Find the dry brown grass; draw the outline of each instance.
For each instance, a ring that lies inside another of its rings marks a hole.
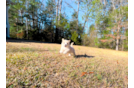
[[[13,87],[18,88],[23,87],[32,88],[36,87],[51,88],[126,88],[128,84],[128,52],[116,51],[115,50],[101,49],[89,47],[79,46],[75,46],[74,44],[75,51],[76,49],[76,55],[79,56],[75,58],[71,56],[59,54],[60,46],[60,44],[37,43],[12,43],[10,42],[6,44],[6,86],[11,88]]]

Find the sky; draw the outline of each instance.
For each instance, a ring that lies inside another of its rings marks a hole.
[[[73,14],[74,10],[65,3],[66,2],[69,4],[77,11],[77,4],[76,2],[75,4],[76,0],[62,0],[62,8],[61,13],[64,14],[65,13],[69,21],[70,20],[71,22],[72,16],[71,15]],[[82,12],[80,7],[79,10],[79,17],[78,18],[80,23],[84,23],[85,19],[82,19],[82,17],[84,14],[83,10]],[[91,22],[87,22],[86,26],[85,30],[86,28],[85,33],[87,33],[89,29],[88,29],[90,25],[91,25],[95,22],[93,21],[89,21]],[[46,1],[48,0],[45,0],[44,3],[46,6]],[[56,2],[58,1],[56,0],[55,0]]]

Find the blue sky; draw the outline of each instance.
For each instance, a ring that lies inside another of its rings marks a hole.
[[[69,4],[77,11],[77,6],[76,2],[75,4],[76,0],[62,0],[62,8],[61,13],[65,13],[67,16],[69,21],[70,20],[71,20],[72,17],[70,16],[73,14],[74,10],[65,3],[66,2]],[[81,11],[81,8],[79,8],[79,17],[78,18],[80,23],[85,23],[83,22],[86,20],[82,19],[83,14],[84,16],[84,12]],[[87,27],[85,31],[87,33],[89,29],[88,29],[90,25],[94,23],[95,22],[91,21],[89,23],[88,21],[86,25]],[[45,1],[46,2],[48,0],[45,0],[44,5],[45,4],[46,5]],[[56,2],[58,1],[56,0],[55,0]]]
[[[72,17],[70,16],[73,14],[74,10],[68,6],[65,2],[66,1],[68,3],[77,11],[77,4],[76,2],[75,4],[76,0],[61,0],[63,1],[62,6],[62,13],[65,12],[69,19],[70,21]],[[84,23],[85,19],[82,19],[82,17],[84,14],[83,10],[82,12],[81,9],[81,8],[79,8],[79,17],[78,18],[80,23]],[[84,31],[87,33],[89,29],[88,29],[90,25],[94,23],[95,22],[87,22],[86,26],[87,26],[86,30]],[[80,5],[79,4],[79,6],[80,6]]]

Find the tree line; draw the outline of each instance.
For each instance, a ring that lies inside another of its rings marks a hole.
[[[15,38],[25,39],[32,40],[36,40],[40,41],[49,42],[60,43],[62,38],[70,39],[71,41],[75,42],[76,45],[91,46],[91,47],[108,48],[118,50],[128,50],[128,1],[126,0],[75,0],[71,2],[73,2],[77,5],[77,9],[74,9],[73,5],[67,2],[67,0],[11,0],[11,1],[16,4],[9,6],[9,15],[10,33],[10,37]],[[68,14],[66,14],[64,9],[63,3],[65,3],[68,7],[69,8],[73,10],[73,12],[71,16],[71,20],[69,19],[68,18]],[[83,23],[78,19],[82,18]],[[80,14],[80,10],[84,14],[82,15]],[[88,26],[88,25],[92,23],[92,25]]]

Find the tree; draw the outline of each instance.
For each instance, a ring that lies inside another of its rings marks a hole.
[[[62,4],[62,0],[60,0],[59,8],[59,12],[58,23],[59,24],[61,14]]]
[[[91,25],[89,31],[89,43],[90,41],[89,45],[93,47],[95,47],[96,43],[96,41],[95,41],[97,38],[97,31],[94,25]]]
[[[127,0],[80,0],[76,0],[75,4],[78,6],[75,10],[72,5],[73,4],[70,4],[65,1],[64,1],[72,10],[73,8],[72,18],[70,21],[68,18],[68,14],[65,14],[64,8],[66,8],[62,5],[63,1],[64,0],[47,0],[45,4],[44,2],[46,1],[42,0],[12,0],[12,2],[16,3],[15,5],[11,6],[10,5],[9,12],[10,34],[11,37],[16,38],[23,38],[36,40],[43,41],[55,42],[60,43],[62,37],[63,38],[70,39],[76,43],[74,44],[78,44],[80,45],[82,44],[88,46],[104,48],[109,48],[119,50],[127,50],[128,44],[128,27],[127,29],[128,23],[128,5]],[[82,17],[83,22],[82,24],[80,20],[79,22],[79,18],[81,18],[79,14],[80,11],[84,13]],[[85,33],[86,30],[89,30],[89,32]],[[21,36],[24,35],[24,37]]]

